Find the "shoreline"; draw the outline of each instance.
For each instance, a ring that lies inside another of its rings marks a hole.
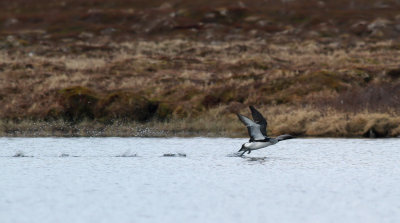
[[[233,113],[225,114],[223,109],[218,109],[221,111],[211,111],[204,115],[194,118],[173,119],[166,121],[151,120],[147,122],[121,121],[116,121],[107,124],[96,120],[86,120],[74,123],[62,120],[47,121],[41,120],[30,120],[28,119],[17,121],[4,120],[0,119],[0,137],[213,137],[248,138],[246,127],[239,122]],[[261,107],[262,114],[267,114],[269,136],[276,136],[284,134],[290,134],[299,138],[396,138],[400,137],[400,118],[397,114],[377,113],[370,113],[366,112],[355,114],[341,113],[337,111],[321,112],[310,108],[293,110],[289,107],[275,107],[268,109]],[[248,117],[247,111],[241,112]]]

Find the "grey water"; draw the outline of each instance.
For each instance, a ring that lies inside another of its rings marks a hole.
[[[367,139],[299,139],[287,140],[238,158],[235,153],[247,139],[213,138],[0,138],[0,223],[24,223],[115,222],[119,223],[138,222],[317,222],[400,222],[400,139],[371,140]]]

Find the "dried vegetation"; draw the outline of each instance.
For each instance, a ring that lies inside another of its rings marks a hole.
[[[15,136],[161,136],[172,135],[245,136],[246,132],[236,119],[235,112],[247,113],[246,105],[255,105],[267,115],[270,134],[288,133],[300,136],[363,137],[394,137],[400,135],[400,63],[400,43],[397,37],[400,33],[400,5],[393,1],[292,1],[272,1],[267,5],[262,1],[244,1],[237,3],[222,0],[197,3],[190,1],[163,2],[159,1],[109,1],[92,0],[83,2],[72,0],[48,4],[28,3],[18,0],[11,4],[0,4],[7,12],[0,15],[0,134]]]

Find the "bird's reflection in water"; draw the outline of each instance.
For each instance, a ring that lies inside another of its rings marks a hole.
[[[254,164],[258,163],[263,164],[268,161],[269,161],[268,157],[243,157],[243,159],[244,159],[250,164]]]
[[[273,162],[279,160],[285,160],[285,158],[279,157],[251,157],[244,156],[240,157],[242,158],[248,162],[249,164],[256,163],[260,163]]]
[[[227,155],[227,157],[234,157],[241,158],[246,161],[250,164],[255,163],[261,163],[272,162],[282,160],[286,160],[289,158],[279,157],[272,157],[268,156],[260,157],[248,156],[244,155],[242,156],[240,152],[235,152],[237,153],[232,153]]]
[[[268,160],[268,157],[245,157],[243,158],[251,162],[256,161],[264,161]]]

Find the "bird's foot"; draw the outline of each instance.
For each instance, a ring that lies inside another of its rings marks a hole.
[[[247,154],[250,154],[251,152],[251,151],[249,148],[248,150],[244,150],[239,156],[243,156],[247,151]],[[240,150],[239,152],[241,152]]]
[[[246,151],[244,151],[239,155],[240,157],[244,155],[245,152],[246,154]]]

